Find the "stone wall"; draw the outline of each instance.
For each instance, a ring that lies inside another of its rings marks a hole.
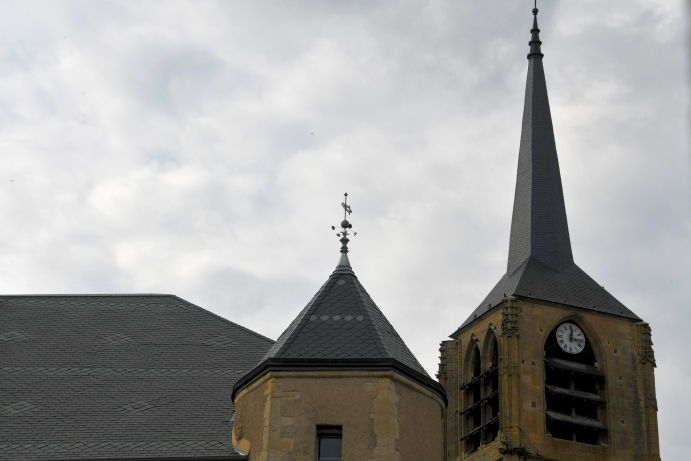
[[[445,404],[439,397],[416,383],[392,371],[291,371],[287,372],[269,372],[238,393],[235,400],[236,410],[233,440],[237,447],[250,453],[251,461],[316,460],[317,438],[317,426],[342,426],[343,460],[361,461],[368,460],[441,460],[442,439],[440,423]]]
[[[444,419],[444,459],[449,461],[462,460],[489,460],[525,458],[586,461],[625,460],[659,460],[659,449],[654,378],[654,357],[648,324],[616,316],[554,303],[520,298],[506,298],[504,303],[457,333],[452,341],[442,341],[439,379],[447,390],[449,404]],[[582,327],[593,348],[598,368],[606,374],[600,394],[608,400],[598,417],[608,428],[600,444],[592,445],[554,438],[546,432],[545,413],[545,379],[544,346],[547,334],[566,319]],[[500,431],[497,439],[469,455],[464,454],[460,438],[464,435],[460,413],[465,408],[462,395],[458,389],[465,376],[466,354],[470,344],[474,342],[482,349],[488,334],[500,334]]]

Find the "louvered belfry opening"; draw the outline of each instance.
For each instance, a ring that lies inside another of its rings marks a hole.
[[[462,425],[464,434],[461,438],[466,453],[472,453],[479,449],[482,444],[486,444],[497,438],[499,424],[499,385],[498,362],[498,346],[496,338],[492,335],[489,351],[483,367],[483,362],[479,347],[475,344],[471,354],[470,369],[466,382],[461,384],[461,390],[465,407],[461,414]]]
[[[544,349],[546,417],[546,431],[554,438],[595,445],[606,441],[607,434],[606,419],[605,374],[595,356],[590,342],[591,338],[586,337],[586,346],[581,352],[574,354],[566,352],[559,346],[556,333],[558,326],[549,333]]]
[[[484,382],[484,393],[485,397],[484,412],[484,418],[487,423],[483,433],[483,443],[488,443],[496,439],[499,428],[499,385],[498,346],[496,338],[492,333],[492,340],[490,348],[488,370]]]
[[[468,383],[463,385],[462,390],[464,393],[464,400],[466,407],[462,415],[464,422],[465,436],[461,439],[465,441],[465,451],[468,453],[476,451],[480,447],[481,437],[482,416],[480,403],[482,387],[481,358],[480,352],[476,343],[475,345],[471,360],[471,371]]]

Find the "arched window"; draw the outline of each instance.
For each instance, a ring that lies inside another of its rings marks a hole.
[[[476,343],[473,343],[473,350],[470,356],[470,371],[467,384],[464,387],[464,396],[465,410],[463,411],[464,421],[464,427],[465,451],[469,453],[476,451],[479,447],[481,442],[482,410],[480,403],[482,390],[482,363],[480,351]]]
[[[560,323],[549,333],[544,346],[546,416],[546,430],[552,437],[590,444],[597,444],[606,437],[606,402],[604,390],[605,373],[596,366],[597,362],[592,343],[593,337],[588,337],[584,331],[583,324],[575,320],[567,320]]]
[[[490,331],[489,356],[488,367],[486,376],[484,380],[484,417],[485,427],[483,435],[483,439],[484,443],[488,443],[496,439],[499,427],[499,390],[498,345],[496,336]]]
[[[469,453],[475,452],[484,443],[488,443],[494,440],[497,436],[499,425],[499,386],[498,359],[499,355],[497,341],[493,332],[488,332],[485,350],[489,353],[483,357],[476,343],[471,346],[471,350],[468,355],[466,382],[462,384],[461,389],[463,395],[464,409],[461,413],[464,434],[461,439],[464,443],[464,452]]]

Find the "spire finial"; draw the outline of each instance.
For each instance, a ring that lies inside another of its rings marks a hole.
[[[347,203],[348,194],[347,192],[343,194],[345,198],[341,205],[344,210],[344,220],[340,223],[341,231],[336,234],[340,239],[342,245],[340,250],[341,256],[336,270],[351,270],[347,254],[348,253],[348,249],[347,245],[350,240],[348,239],[348,235],[351,235],[348,229],[352,229],[352,224],[347,219],[347,215],[352,213],[351,207]],[[332,230],[336,230],[336,226],[332,226]],[[357,232],[353,232],[353,236],[357,235]]]
[[[533,26],[531,30],[531,39],[529,43],[530,47],[530,52],[527,56],[528,60],[532,57],[538,57],[542,58],[543,54],[540,47],[542,43],[540,40],[539,35],[540,30],[538,27],[537,18],[538,10],[536,6],[537,0],[535,0],[534,7],[532,11],[534,18]]]

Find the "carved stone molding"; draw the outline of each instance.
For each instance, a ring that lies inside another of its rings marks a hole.
[[[510,364],[503,365],[501,368],[501,373],[502,375],[506,375],[508,374],[510,376],[514,375],[519,376],[520,374],[520,367],[518,363],[508,363]]]
[[[655,397],[650,397],[648,400],[648,405],[652,407],[657,411],[658,410],[658,406],[657,401]]]
[[[530,455],[523,444],[519,444],[518,446],[514,446],[509,437],[505,435],[500,438],[500,444],[498,448],[499,452],[503,455],[509,455],[516,454],[524,457]]]
[[[436,375],[437,379],[440,380],[446,378],[446,348],[444,342],[442,342],[439,349],[440,352],[438,373]]]
[[[651,337],[651,329],[648,323],[638,323],[636,326],[639,349],[639,358],[642,364],[651,363],[656,368],[656,363],[653,348],[653,343]]]
[[[503,298],[502,305],[502,311],[501,334],[503,336],[519,336],[519,316],[520,306],[518,300],[512,297]]]

